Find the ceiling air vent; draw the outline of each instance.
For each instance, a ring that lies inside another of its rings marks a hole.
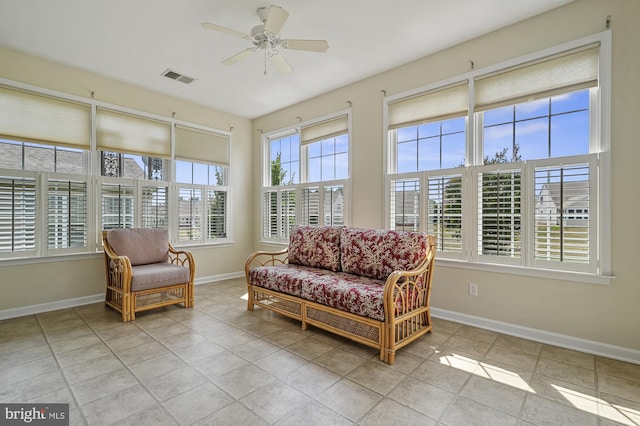
[[[189,77],[169,69],[168,69],[162,73],[162,75],[171,79],[176,80],[182,82],[186,84],[189,84],[196,80],[195,78]]]

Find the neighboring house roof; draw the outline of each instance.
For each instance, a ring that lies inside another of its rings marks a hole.
[[[585,181],[576,181],[574,182],[565,182],[561,185],[559,182],[555,183],[548,183],[544,185],[541,191],[541,195],[546,189],[546,195],[548,195],[556,206],[562,206],[564,209],[577,207],[582,208],[588,207],[589,197],[589,183]]]

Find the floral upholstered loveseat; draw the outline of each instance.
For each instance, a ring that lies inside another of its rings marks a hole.
[[[435,252],[434,237],[418,232],[388,231],[348,227],[332,227],[298,226],[291,231],[289,247],[279,252],[258,251],[250,255],[245,264],[245,271],[248,287],[248,310],[253,311],[255,305],[301,320],[303,330],[312,325],[379,349],[381,361],[394,364],[396,350],[431,331],[430,298]]]

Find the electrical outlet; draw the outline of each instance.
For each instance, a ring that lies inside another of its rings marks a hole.
[[[478,285],[479,284],[470,282],[469,285],[469,295],[477,297],[478,295]]]

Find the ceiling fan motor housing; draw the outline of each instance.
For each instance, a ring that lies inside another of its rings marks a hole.
[[[264,30],[264,25],[259,25],[252,28],[251,35],[253,39],[253,43],[258,47],[263,49],[268,47],[272,48],[276,47],[281,43],[277,36],[269,32]]]

